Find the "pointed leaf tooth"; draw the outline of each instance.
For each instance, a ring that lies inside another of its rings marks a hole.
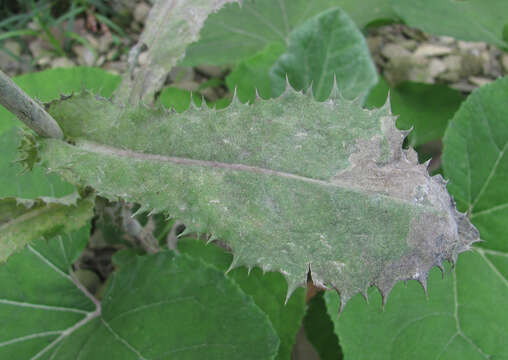
[[[416,278],[416,279],[422,287],[424,291],[427,298],[428,298],[428,293],[427,282],[428,274],[426,273],[424,274],[422,274]]]
[[[302,89],[302,93],[303,92],[305,96],[309,96],[310,97],[315,98],[313,88],[314,81],[312,79],[309,85],[308,86],[306,90]]]
[[[334,72],[333,79],[333,83],[331,91],[329,97],[329,99],[335,100],[342,99],[342,95],[340,90],[339,87],[336,74]]]
[[[233,258],[231,263],[225,273],[226,274],[228,274],[230,271],[239,266],[240,255],[233,253]]]
[[[284,303],[286,306],[294,291],[298,288],[305,285],[296,278],[292,276],[288,275],[284,275],[287,281],[288,285],[287,292]]]

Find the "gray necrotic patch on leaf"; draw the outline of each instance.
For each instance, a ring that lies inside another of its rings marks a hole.
[[[314,282],[337,289],[341,293],[342,306],[357,292],[365,293],[370,285],[376,285],[385,297],[397,281],[413,278],[424,284],[430,268],[441,265],[444,259],[454,261],[457,255],[478,239],[478,233],[465,217],[457,212],[440,176],[429,177],[425,166],[418,164],[415,151],[401,148],[404,133],[397,130],[388,103],[380,109],[363,110],[358,103],[344,100],[335,87],[329,100],[322,102],[288,88],[280,98],[243,105],[236,98],[228,108],[220,110],[192,107],[182,114],[143,107],[119,107],[107,101],[84,94],[50,104],[49,110],[73,144],[55,140],[40,140],[39,153],[43,165],[76,185],[93,187],[100,195],[112,200],[121,199],[142,204],[141,211],[167,212],[172,217],[181,219],[190,231],[210,234],[225,241],[233,249],[234,259],[230,267],[259,265],[265,270],[276,270],[284,274],[289,284],[289,294],[305,282],[310,270]]]

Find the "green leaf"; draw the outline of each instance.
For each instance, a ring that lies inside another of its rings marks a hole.
[[[328,98],[332,89],[335,76],[342,94],[345,98],[352,99],[365,97],[370,88],[377,83],[377,73],[364,37],[347,14],[336,7],[309,20],[297,28],[290,34],[288,49],[277,61],[271,69],[273,92],[278,95],[282,93],[286,86],[286,74],[293,88],[298,90],[305,89],[312,85],[313,93],[315,98],[321,101]]]
[[[236,90],[237,97],[243,102],[254,102],[256,98],[256,89],[260,97],[267,99],[273,97],[272,88],[272,82],[269,71],[272,66],[284,51],[285,47],[281,43],[268,44],[265,49],[253,56],[239,63],[234,69],[226,78],[226,84],[231,91]]]
[[[225,3],[238,2],[238,0],[189,0],[185,1],[171,0],[156,0],[145,23],[145,27],[136,46],[132,49],[129,55],[130,70],[124,75],[122,85],[114,96],[120,101],[136,105],[142,100],[146,103],[152,102],[155,94],[163,85],[166,77],[170,70],[184,55],[189,44],[198,40],[200,31],[208,15],[220,9]],[[147,50],[146,63],[133,75],[133,69],[138,56],[143,49]]]
[[[508,42],[503,39],[503,30],[508,21],[508,2],[501,0],[469,0],[465,1],[449,0],[391,0],[393,8],[398,14],[409,26],[418,28],[433,35],[445,35],[455,37],[461,40],[487,42],[501,48],[508,48]]]
[[[58,98],[62,95],[69,95],[75,92],[87,90],[104,97],[110,97],[120,81],[120,77],[98,68],[84,67],[75,67],[71,68],[61,68],[45,70],[40,72],[26,74],[11,78],[24,92],[42,102],[48,102]],[[0,105],[0,134],[15,125],[21,125],[9,111]]]
[[[426,297],[420,285],[413,281],[408,282],[407,287],[400,283],[394,288],[383,310],[380,305],[380,295],[374,288],[369,291],[369,304],[362,298],[358,296],[351,300],[342,314],[338,317],[339,300],[335,293],[327,292],[325,297],[330,315],[334,321],[336,331],[340,338],[345,357],[352,360],[357,359],[385,360],[392,359],[408,360],[429,359],[503,359],[508,357],[508,349],[506,345],[506,335],[508,331],[508,314],[503,305],[508,297],[508,270],[507,253],[494,252],[478,249],[460,256],[455,271],[447,271],[444,280],[439,270],[433,270],[429,277],[429,297]],[[493,258],[505,261],[500,269],[494,265]]]
[[[198,92],[192,92],[174,87],[167,87],[162,90],[157,99],[157,103],[158,103],[169,109],[173,109],[178,112],[182,112],[188,109],[191,103],[191,99],[196,106],[201,106],[203,98]],[[219,99],[215,101],[206,101],[206,104],[211,108],[215,108],[219,109],[227,107],[230,103],[230,99],[225,98],[223,99]]]
[[[334,331],[334,324],[327,312],[327,308],[323,296],[323,292],[318,292],[310,301],[303,322],[304,327],[307,338],[319,355],[321,360],[335,360],[342,359],[343,355],[339,343],[338,338]]]
[[[372,90],[366,102],[366,107],[376,107],[381,106],[385,103],[389,91],[392,110],[395,115],[400,115],[397,119],[397,127],[400,129],[412,129],[408,136],[408,144],[413,147],[417,147],[431,141],[438,140],[442,138],[448,124],[449,119],[451,119],[459,107],[463,100],[463,96],[457,91],[443,85],[415,83],[411,82],[403,83],[396,87],[389,89],[387,84],[383,78]]]
[[[290,292],[306,282],[309,269],[315,282],[339,289],[344,305],[351,296],[375,283],[386,294],[397,281],[417,276],[424,283],[428,269],[446,259],[453,259],[477,239],[477,233],[464,216],[456,212],[441,177],[429,177],[425,166],[418,164],[414,151],[400,148],[405,135],[397,130],[388,105],[379,110],[363,110],[358,103],[342,100],[334,89],[331,100],[322,103],[289,88],[281,98],[243,105],[236,98],[227,109],[191,108],[182,114],[170,113],[163,109],[121,107],[87,94],[56,102],[49,107],[49,112],[59,123],[70,142],[41,138],[37,149],[44,165],[73,183],[94,188],[100,195],[112,200],[120,198],[141,204],[141,211],[168,212],[172,218],[182,219],[189,231],[210,234],[227,242],[234,254],[233,266],[261,266],[265,271],[278,270],[287,277]]]
[[[0,357],[16,359],[119,359],[126,360],[177,357],[181,359],[272,359],[277,350],[278,339],[269,321],[249,297],[221,272],[187,256],[174,256],[170,251],[142,257],[119,253],[119,269],[111,277],[101,303],[88,293],[70,272],[71,258],[75,258],[73,248],[83,248],[87,238],[87,231],[69,237],[47,242],[40,241],[13,257],[0,268],[0,315],[4,325],[0,329]]]
[[[11,254],[24,248],[26,244],[42,237],[47,239],[51,238],[60,233],[67,233],[83,226],[93,215],[93,202],[89,199],[78,200],[79,195],[75,194],[64,198],[40,198],[33,200],[25,200],[13,198],[0,198],[0,263],[5,261]]]
[[[373,20],[393,17],[393,12],[390,8],[388,0],[373,0],[363,1],[359,6],[358,1],[350,0],[282,0],[278,1],[268,0],[244,0],[241,6],[237,4],[228,4],[215,14],[211,14],[206,21],[201,33],[201,37],[199,41],[189,46],[182,64],[186,66],[193,66],[201,64],[224,64],[235,63],[241,60],[252,56],[265,48],[268,44],[277,43],[287,46],[290,32],[309,19],[333,7],[341,6],[349,13],[358,26],[362,27]]]
[[[305,289],[298,289],[289,300],[285,303],[287,291],[287,283],[282,274],[275,272],[262,273],[261,269],[255,267],[251,270],[241,267],[228,272],[227,276],[235,281],[247,295],[252,296],[254,301],[269,318],[280,339],[279,353],[276,359],[283,360],[290,360],[293,346],[305,312]],[[184,253],[199,258],[223,271],[228,269],[232,260],[232,255],[226,253],[217,246],[210,245],[206,246],[201,240],[181,239],[178,243],[179,250]]]
[[[443,164],[444,173],[449,180],[448,188],[461,210],[469,213],[473,223],[480,231],[482,240],[492,249],[508,252],[508,234],[505,229],[508,221],[508,188],[506,184],[508,172],[508,109],[506,105],[508,98],[508,76],[474,91],[462,105],[451,121],[444,137]]]

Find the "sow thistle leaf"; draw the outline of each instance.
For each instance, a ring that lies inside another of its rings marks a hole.
[[[119,253],[115,256],[120,267],[110,277],[102,302],[97,300],[78,282],[70,271],[72,262],[85,246],[88,238],[89,227],[76,233],[49,241],[38,241],[0,266],[0,355],[1,359],[94,359],[130,360],[147,359],[214,359],[218,360],[239,359],[272,359],[277,352],[278,338],[265,314],[222,272],[186,256],[176,256],[169,251],[142,257]]]
[[[385,296],[397,281],[414,277],[424,283],[429,269],[447,259],[452,260],[478,238],[478,234],[463,215],[457,213],[440,177],[429,178],[425,166],[418,165],[415,152],[401,148],[404,135],[395,128],[389,105],[377,110],[363,110],[357,103],[343,100],[334,89],[331,100],[322,103],[289,88],[281,98],[243,105],[236,98],[227,109],[192,108],[180,114],[140,107],[118,107],[107,101],[85,94],[51,104],[48,111],[60,124],[70,143],[52,139],[41,139],[38,150],[44,166],[79,186],[91,186],[101,195],[111,200],[122,198],[142,205],[141,211],[167,212],[186,223],[188,231],[208,233],[227,242],[232,248],[235,256],[231,267],[260,265],[264,270],[277,270],[285,275],[289,283],[289,295],[297,286],[305,284],[310,269],[314,281],[340,290],[343,305],[353,295],[375,284]]]
[[[82,227],[93,215],[93,202],[89,199],[84,199],[78,200],[79,195],[75,194],[62,198],[39,198],[34,200],[30,200],[13,198],[6,198],[0,199],[0,263],[5,261],[11,254],[24,248],[25,245],[32,241],[42,237],[48,239],[59,233],[65,233]]]

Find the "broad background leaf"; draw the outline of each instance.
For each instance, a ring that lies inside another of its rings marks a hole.
[[[119,268],[110,279],[100,309],[77,286],[69,272],[71,264],[86,244],[89,228],[85,229],[71,236],[38,242],[21,253],[12,256],[6,264],[0,266],[0,316],[4,325],[0,329],[0,354],[2,358],[23,359],[34,358],[49,359],[143,359],[147,358],[224,359],[272,359],[277,352],[278,338],[269,321],[252,300],[221,272],[186,256],[175,256],[169,252],[146,256],[138,256],[122,253],[117,255]]]
[[[55,199],[49,198],[19,201],[19,199],[13,198],[6,198],[0,199],[0,263],[5,261],[11,254],[22,249],[27,244],[34,240],[41,238],[49,239],[60,233],[68,233],[85,225],[93,215],[93,202],[89,199],[77,200],[78,195],[77,194],[62,198]]]
[[[508,357],[508,350],[505,336],[508,332],[508,315],[504,305],[508,296],[508,265],[505,260],[503,267],[497,269],[488,257],[493,256],[500,260],[506,259],[508,253],[499,253],[495,255],[487,255],[480,250],[466,253],[459,256],[456,269],[451,271],[447,265],[444,280],[438,269],[432,270],[428,281],[429,297],[426,297],[422,288],[416,281],[409,281],[406,287],[401,282],[393,289],[383,311],[379,292],[375,289],[369,290],[369,304],[360,296],[353,298],[339,317],[338,313],[339,299],[335,293],[329,292],[325,295],[329,313],[335,323],[335,328],[341,340],[342,348],[347,359],[399,360],[438,359],[504,359]]]
[[[457,203],[458,208],[469,213],[473,223],[480,231],[481,237],[491,249],[508,252],[508,233],[505,228],[508,221],[508,188],[505,183],[508,178],[508,113],[508,76],[490,84],[482,87],[473,92],[463,104],[451,121],[444,137],[443,164],[444,173],[449,180],[448,188]]]
[[[266,313],[279,336],[281,342],[276,360],[290,360],[294,342],[306,309],[304,289],[297,289],[290,299],[285,303],[288,285],[282,274],[275,272],[268,272],[264,274],[260,268],[255,268],[251,270],[241,267],[228,272],[227,276],[235,281],[247,295],[252,296],[256,304]],[[188,238],[179,240],[178,247],[181,252],[201,259],[206,262],[215,266],[222,271],[228,270],[233,257],[217,246],[211,244],[207,245],[202,241]]]
[[[364,98],[372,86],[377,83],[377,73],[364,37],[350,18],[343,10],[336,8],[325,12],[309,20],[290,33],[287,51],[281,55],[271,69],[270,73],[272,81],[273,92],[277,96],[281,94],[286,87],[286,74],[292,87],[298,90],[307,90],[312,83],[313,95],[319,101],[327,100],[333,87],[335,75],[342,96],[349,99]]]
[[[362,27],[374,20],[381,19],[394,18],[395,16],[387,0],[373,0],[363,1],[360,6],[357,1],[349,0],[317,0],[313,1],[301,0],[281,0],[277,1],[269,0],[244,0],[241,7],[236,4],[227,5],[217,13],[210,15],[201,31],[201,39],[197,42],[190,45],[182,64],[186,66],[192,66],[205,63],[216,64],[223,64],[234,63],[251,56],[265,48],[269,43],[279,43],[286,46],[288,42],[290,32],[310,18],[330,8],[339,6],[350,13],[357,26]]]
[[[409,26],[418,28],[433,35],[448,35],[462,40],[487,42],[498,47],[508,49],[507,39],[503,39],[503,31],[508,22],[508,2],[503,0],[469,0],[465,1],[451,0],[391,0],[393,8],[396,12]]]

